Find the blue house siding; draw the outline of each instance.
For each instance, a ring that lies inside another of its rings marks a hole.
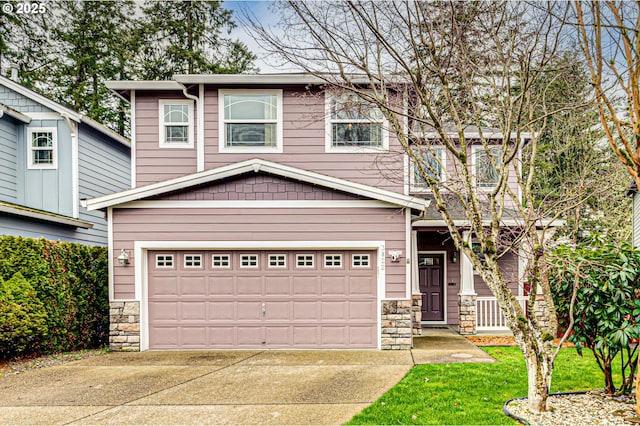
[[[107,143],[100,139],[100,134],[90,127],[81,124],[79,134],[79,146],[78,155],[79,195],[79,199],[92,198],[124,190],[130,189],[130,164],[129,149],[117,142]],[[79,229],[78,232],[83,234],[84,238],[91,239],[97,244],[106,245],[107,223],[104,219],[104,213],[99,211],[88,212],[85,208],[80,208],[80,219],[86,221],[94,223],[94,227],[90,229]]]
[[[11,89],[0,84],[0,98],[4,104],[18,111],[25,113],[53,113],[54,111],[35,101],[18,93]]]
[[[17,146],[17,125],[15,121],[7,116],[3,116],[0,120],[0,200],[15,203],[17,199],[17,189],[16,178],[17,166],[16,162]]]
[[[83,229],[35,220],[23,217],[0,213],[0,235],[10,235],[37,238],[45,238],[51,240],[58,240],[85,244],[90,245],[106,245],[106,234],[104,238],[105,242],[102,244],[97,242],[83,231],[88,231]]]

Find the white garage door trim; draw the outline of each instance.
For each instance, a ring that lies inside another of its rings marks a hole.
[[[222,249],[239,250],[272,250],[276,249],[297,250],[331,250],[335,249],[350,250],[377,250],[377,319],[377,348],[381,349],[381,322],[380,305],[385,292],[385,241],[380,241],[136,241],[134,245],[135,273],[135,299],[140,303],[140,351],[149,350],[148,293],[148,277],[147,250],[203,250]]]

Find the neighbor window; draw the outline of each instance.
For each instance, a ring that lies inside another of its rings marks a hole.
[[[212,268],[216,269],[223,268],[230,268],[231,261],[230,260],[230,255],[228,254],[216,254],[212,255]]]
[[[184,255],[184,267],[187,268],[200,268],[202,265],[202,255],[198,254],[193,255],[189,254],[185,254],[187,255]]]
[[[340,254],[325,254],[324,257],[324,266],[329,268],[333,268],[342,267],[342,255]]]
[[[364,101],[354,94],[327,94],[327,151],[342,152],[352,150],[360,151],[370,149],[377,150],[388,149],[388,133],[385,128],[385,121],[380,109]]]
[[[412,168],[411,185],[414,190],[421,191],[428,190],[429,186],[424,177],[425,175],[439,182],[443,182],[445,178],[445,150],[441,147],[432,147],[421,150],[416,149],[416,157],[422,158],[421,164],[412,163]]]
[[[174,264],[174,258],[172,254],[160,254],[156,255],[156,267],[159,268],[173,268]]]
[[[219,90],[220,102],[220,152],[282,152],[282,90]]]
[[[474,151],[473,160],[475,177],[478,187],[489,189],[495,188],[499,180],[499,172],[497,168],[502,167],[502,147],[491,147],[488,150],[481,146],[475,146]]]
[[[28,143],[27,141],[29,163],[27,168],[34,169],[53,169],[57,168],[57,128],[28,128],[27,133]]]
[[[243,268],[257,268],[258,266],[258,255],[256,254],[248,254],[246,255],[241,255],[240,258],[240,267]]]
[[[160,125],[160,147],[167,148],[191,148],[194,146],[193,137],[193,102],[189,100],[159,100],[159,109],[160,115],[159,119]]]

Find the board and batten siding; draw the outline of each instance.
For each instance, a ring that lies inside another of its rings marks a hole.
[[[82,123],[79,128],[78,151],[78,183],[79,199],[88,199],[125,190],[130,187],[130,164],[129,149],[116,141],[106,142],[98,132]],[[80,206],[79,213],[79,219],[93,223],[93,228],[89,229],[78,228],[76,233],[78,238],[82,239],[85,244],[107,245],[107,225],[104,212],[100,211],[88,211]]]
[[[17,185],[16,181],[17,165],[17,149],[18,127],[13,119],[5,115],[0,120],[0,200],[13,203],[17,202]]]
[[[633,226],[633,245],[640,248],[640,191],[635,191],[633,198],[633,220],[632,218]]]
[[[301,87],[283,88],[283,153],[219,153],[219,140],[218,87],[206,85],[204,105],[204,166],[207,170],[251,159],[257,158],[352,181],[403,193],[404,166],[402,149],[397,139],[390,135],[389,142],[389,152],[379,153],[350,152],[346,153],[327,153],[325,147],[325,96],[321,93],[310,94]],[[196,149],[159,149],[158,100],[177,96],[178,92],[172,94],[153,92],[136,92],[136,184],[140,186],[196,172]]]
[[[268,241],[385,241],[385,257],[389,250],[405,250],[405,222],[404,209],[386,208],[303,208],[296,209],[266,208],[239,209],[229,208],[122,208],[113,210],[113,232],[114,238],[110,256],[116,257],[123,248],[130,253],[130,266],[114,266],[114,300],[130,300],[135,298],[134,267],[136,261],[133,250],[135,241],[249,241],[253,242]],[[386,267],[386,298],[406,298],[406,265],[404,261],[393,263],[387,257]],[[213,251],[217,247],[206,247]]]

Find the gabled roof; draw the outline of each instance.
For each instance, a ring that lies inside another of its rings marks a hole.
[[[402,207],[408,207],[422,211],[428,207],[429,201],[370,186],[305,170],[260,159],[249,160],[153,184],[87,200],[82,200],[81,204],[89,210],[102,209],[130,202],[179,190],[183,190],[193,187],[252,172],[256,173],[263,172],[327,188],[382,201]]]
[[[94,120],[56,102],[24,86],[9,78],[0,75],[0,84],[60,114],[60,115],[76,122],[85,124],[91,127],[105,135],[130,148],[130,141],[124,137]]]

